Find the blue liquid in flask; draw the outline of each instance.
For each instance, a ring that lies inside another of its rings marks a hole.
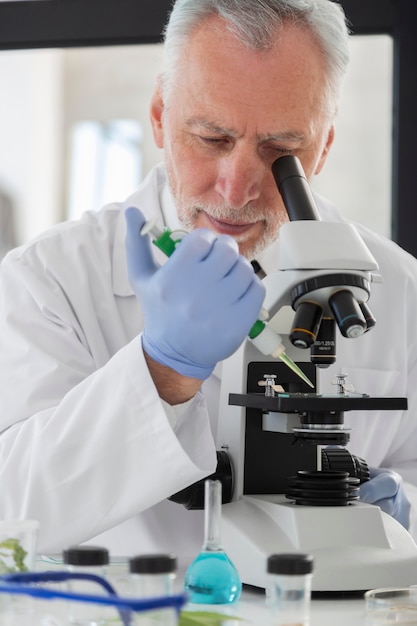
[[[235,567],[223,549],[220,535],[221,513],[221,485],[220,481],[207,480],[205,484],[205,539],[202,551],[190,565],[185,575],[184,588],[188,594],[190,603],[209,604],[230,604],[238,600],[241,594],[242,586],[239,575]]]

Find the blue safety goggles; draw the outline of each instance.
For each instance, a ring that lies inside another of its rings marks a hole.
[[[188,599],[186,594],[140,599],[119,596],[113,586],[105,579],[97,575],[62,571],[46,571],[44,572],[29,572],[11,573],[0,576],[0,593],[18,595],[27,595],[35,598],[47,600],[59,599],[70,601],[111,606],[116,609],[124,626],[132,626],[135,613],[167,608],[173,608],[178,614]],[[64,582],[76,579],[85,580],[97,583],[106,591],[108,595],[96,595],[66,592],[46,587],[41,587],[42,583],[55,583]]]

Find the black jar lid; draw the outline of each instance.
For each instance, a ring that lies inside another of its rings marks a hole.
[[[129,559],[129,572],[135,574],[157,574],[172,573],[176,571],[177,567],[177,559],[175,555],[171,554],[146,554],[142,555],[136,556]]]
[[[71,546],[67,549],[63,551],[63,557],[64,563],[71,565],[84,566],[94,566],[107,565],[109,562],[109,552],[106,548],[102,547],[86,545],[77,545],[75,546]]]
[[[267,571],[272,574],[287,575],[303,575],[312,573],[313,569],[314,560],[312,555],[299,553],[291,553],[289,554],[274,554],[269,556],[267,560]]]

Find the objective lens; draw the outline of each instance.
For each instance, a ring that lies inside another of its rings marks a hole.
[[[321,306],[313,302],[307,301],[303,301],[298,305],[294,319],[292,328],[289,336],[290,340],[294,346],[304,349],[310,347],[316,339],[322,317],[323,311]]]
[[[310,353],[311,362],[318,367],[325,368],[333,364],[336,360],[336,349],[335,326],[335,319],[326,317],[322,319],[317,338],[314,344],[312,345]]]
[[[376,325],[376,320],[366,303],[362,302],[359,306],[363,314],[364,318],[366,322],[366,328],[365,333]]]
[[[353,338],[360,336],[366,330],[366,323],[362,312],[358,303],[351,292],[347,290],[339,290],[332,295],[329,299],[329,304],[341,332],[344,337]]]

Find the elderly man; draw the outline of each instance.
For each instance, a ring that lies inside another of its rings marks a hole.
[[[328,0],[176,0],[165,32],[165,64],[151,100],[151,120],[156,144],[164,150],[165,165],[158,166],[126,202],[85,214],[78,222],[61,224],[31,243],[8,254],[1,269],[0,356],[1,403],[0,472],[0,518],[34,518],[40,521],[40,551],[57,551],[72,543],[90,540],[108,545],[114,555],[170,550],[188,563],[202,547],[202,511],[188,511],[167,499],[172,494],[212,473],[216,465],[216,432],[222,363],[245,339],[262,306],[264,289],[248,261],[256,260],[266,273],[274,269],[280,228],[288,218],[270,170],[280,155],[297,155],[309,179],[322,169],[332,143],[340,84],[348,61],[348,34],[341,6]],[[409,522],[409,499],[417,502],[417,335],[414,312],[417,308],[417,262],[395,245],[363,228],[359,231],[378,262],[385,282],[371,296],[378,327],[361,339],[360,354],[341,343],[338,360],[354,384],[372,395],[408,396],[409,411],[354,417],[351,451],[365,457],[376,469],[361,497],[377,503],[407,526]],[[181,225],[191,231],[168,260],[139,233],[145,220],[154,216],[173,229]],[[335,222],[342,219],[326,200],[317,198],[322,218]]]

